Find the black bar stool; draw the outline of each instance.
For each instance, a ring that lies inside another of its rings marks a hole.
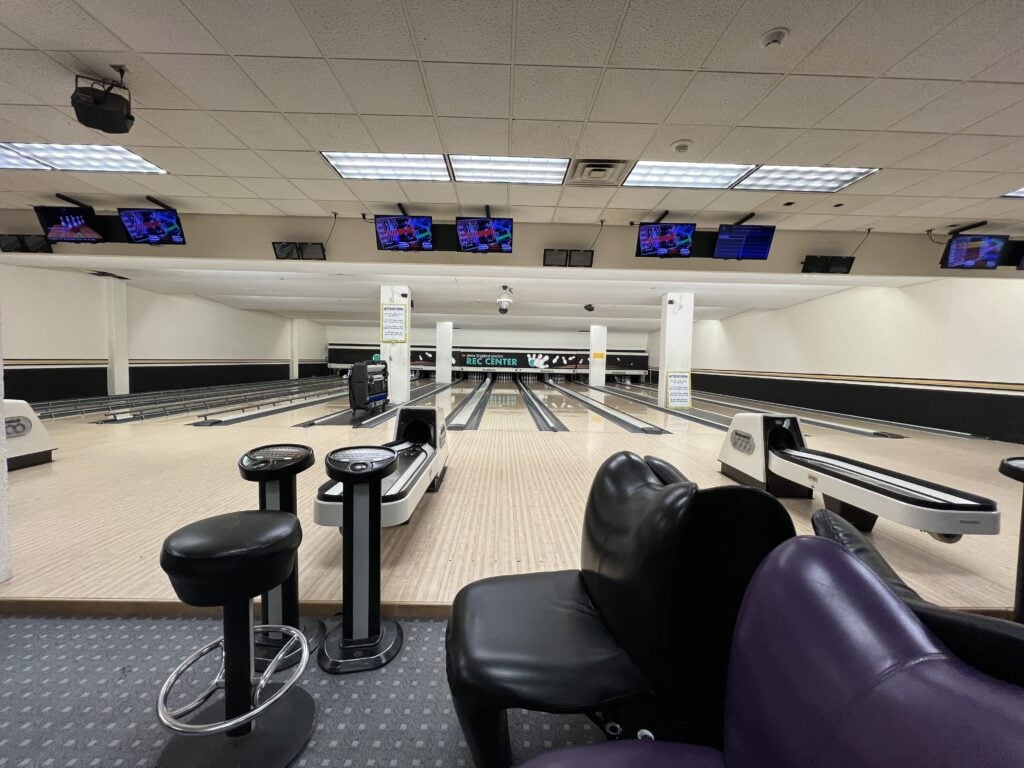
[[[224,768],[250,765],[265,768],[285,768],[301,753],[312,734],[316,709],[312,697],[296,685],[309,661],[309,647],[301,631],[286,625],[253,625],[252,599],[283,583],[293,571],[302,533],[297,517],[285,512],[260,510],[223,514],[198,521],[173,532],[164,542],[160,562],[180,600],[192,606],[223,606],[223,636],[194,652],[173,671],[160,690],[157,709],[161,724],[175,732],[158,759],[160,768]],[[220,671],[205,692],[186,705],[171,710],[168,702],[173,686],[189,667],[220,647],[224,656]],[[289,638],[259,678],[254,673],[254,632],[275,632]],[[286,682],[272,685],[269,680],[296,646],[300,656]],[[222,688],[225,696],[212,698]]]

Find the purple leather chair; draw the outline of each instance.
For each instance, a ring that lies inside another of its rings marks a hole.
[[[951,654],[870,569],[834,542],[815,537],[801,537],[782,543],[760,566],[746,594],[734,636],[727,685],[724,750],[669,742],[624,741],[547,752],[524,764],[522,768],[1013,768],[1024,767],[1024,689],[982,674]]]

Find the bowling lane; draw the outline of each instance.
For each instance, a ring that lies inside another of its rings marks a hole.
[[[424,400],[414,405],[419,406],[430,406],[442,408],[446,418],[452,413],[455,408],[481,384],[481,380],[462,380]]]
[[[710,434],[723,435],[723,431],[688,420],[684,418],[663,412],[620,396],[607,393],[577,384],[564,384],[567,388],[580,393],[608,406],[651,424],[665,429],[674,434]]]
[[[529,385],[540,401],[567,427],[570,432],[609,432],[620,433],[628,431],[615,423],[591,411],[576,401],[553,389],[540,382],[534,382]]]
[[[495,383],[490,392],[487,405],[479,425],[478,430],[493,431],[517,432],[526,431],[537,431],[537,427],[527,408],[514,381],[502,380]]]

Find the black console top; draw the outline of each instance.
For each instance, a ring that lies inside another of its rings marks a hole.
[[[1002,460],[999,469],[1000,473],[1020,482],[1024,482],[1024,457],[1013,457]]]
[[[313,465],[315,461],[313,449],[307,446],[294,444],[273,444],[252,449],[243,455],[238,463],[240,474],[244,479],[252,481],[268,481],[298,474]]]
[[[326,472],[331,479],[345,483],[364,484],[388,476],[398,468],[398,455],[393,449],[381,446],[356,446],[336,449],[329,454],[326,460]]]

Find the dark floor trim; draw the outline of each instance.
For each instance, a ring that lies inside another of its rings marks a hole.
[[[52,462],[52,450],[47,450],[28,454],[24,454],[7,458],[7,469],[11,471]]]

